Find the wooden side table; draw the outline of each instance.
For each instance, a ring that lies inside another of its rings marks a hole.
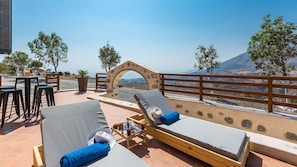
[[[120,136],[120,138],[125,140],[127,144],[127,148],[130,149],[134,147],[140,145],[145,144],[147,143],[146,132],[142,123],[134,120],[130,117],[128,118],[127,119],[127,124],[129,121],[133,121],[135,125],[137,130],[136,131],[132,131],[130,135],[127,134],[127,131],[122,130],[123,128],[123,123],[119,123],[114,125],[111,129],[112,133],[113,133]],[[135,143],[131,145],[130,146],[130,141],[132,141],[133,139],[135,142]],[[135,141],[135,140],[137,137],[140,141],[138,142]]]

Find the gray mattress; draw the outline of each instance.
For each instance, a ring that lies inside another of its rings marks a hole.
[[[62,156],[67,153],[77,150],[83,147],[87,146],[87,139],[89,134],[92,130],[100,128],[101,129],[110,132],[107,122],[98,102],[100,101],[93,100],[91,101],[83,102],[65,105],[51,107],[45,108],[41,110],[41,114],[43,118],[41,123],[42,139],[44,153],[45,165],[51,167],[60,166],[59,162]],[[129,150],[122,146],[117,143],[109,152],[107,156],[93,163],[89,164],[89,166],[127,166],[148,166],[144,161]]]
[[[159,125],[154,122],[154,120],[150,120],[155,127],[179,137],[183,139],[215,152],[235,160],[238,160],[245,145],[248,140],[248,138],[245,131],[225,126],[207,121],[191,117],[180,115],[180,120],[168,126],[164,124]],[[166,98],[156,89],[144,92],[138,93],[135,96],[141,109],[145,111],[144,114],[148,115],[147,110],[149,106],[156,106],[160,108],[164,114],[174,110],[166,100]]]
[[[157,126],[162,130],[179,137],[183,139],[191,142],[210,150],[235,160],[238,160],[245,145],[248,140],[245,132],[243,131],[206,121],[190,117],[181,115],[180,120],[168,126],[164,124]]]

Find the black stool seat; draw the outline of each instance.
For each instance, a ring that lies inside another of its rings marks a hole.
[[[36,120],[37,119],[39,114],[41,101],[42,96],[42,92],[45,92],[47,102],[47,106],[55,106],[54,91],[53,87],[48,85],[46,86],[38,86],[37,89],[36,97],[35,101],[36,105],[35,103]]]
[[[2,94],[1,90],[8,89],[15,89],[15,86],[0,86],[0,102],[1,102],[3,97],[3,92]],[[1,107],[1,103],[0,104]]]
[[[13,96],[13,103],[15,106],[16,112],[19,117],[20,117],[20,108],[19,99],[21,99],[22,106],[23,108],[23,113],[26,120],[26,115],[24,106],[24,102],[22,93],[22,89],[2,89],[1,92],[1,103],[3,103],[2,112],[2,118],[1,127],[2,129],[4,125],[6,112],[8,99],[9,98],[9,94],[12,94]]]
[[[11,86],[5,85],[7,86],[0,86],[0,90],[5,89],[14,89],[15,87],[16,86]]]

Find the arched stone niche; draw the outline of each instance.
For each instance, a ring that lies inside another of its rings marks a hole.
[[[129,71],[133,71],[136,72],[142,76],[145,80],[147,84],[147,90],[154,89],[159,89],[160,84],[159,79],[160,81],[159,72],[155,71],[136,63],[131,61],[128,61],[107,72],[107,96],[110,97],[117,97],[119,92],[118,88],[119,82],[119,81],[124,74]]]

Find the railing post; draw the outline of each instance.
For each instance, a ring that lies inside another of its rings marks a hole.
[[[46,74],[45,81],[45,83],[48,83],[48,79],[47,75],[49,74]]]
[[[57,75],[57,90],[60,90],[60,75],[59,74],[55,74]]]
[[[268,101],[268,112],[272,112],[273,110],[273,97],[272,93],[273,89],[273,83],[272,85],[273,81],[271,77],[269,77],[267,81],[268,83],[268,93],[267,91],[268,95],[267,93]]]
[[[95,82],[96,80],[95,85],[96,83],[95,89],[97,90],[99,86],[98,85],[98,73],[96,73],[96,75],[95,79],[96,77]]]
[[[161,92],[164,97],[164,74],[160,74],[161,80]]]
[[[199,78],[200,82],[199,80],[199,97],[200,101],[203,101],[203,76],[200,75]]]

